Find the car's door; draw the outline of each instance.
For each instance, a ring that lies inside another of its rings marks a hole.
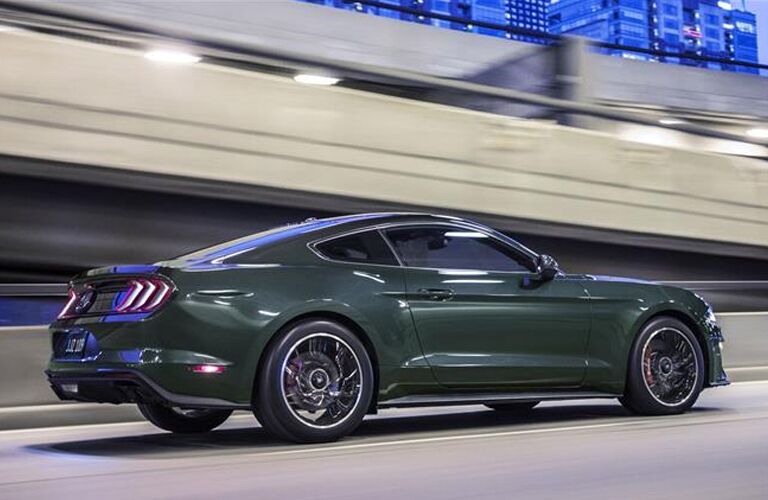
[[[411,312],[424,353],[440,383],[449,387],[566,388],[578,387],[583,380],[586,364],[586,350],[590,324],[589,302],[585,290],[576,282],[561,276],[549,282],[535,283],[534,256],[497,235],[470,227],[443,224],[389,228],[384,232],[406,268],[406,284]]]

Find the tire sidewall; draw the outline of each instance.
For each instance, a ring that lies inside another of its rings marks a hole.
[[[704,356],[699,341],[693,332],[682,322],[674,318],[664,317],[652,320],[644,326],[634,341],[630,356],[628,371],[625,402],[630,408],[639,413],[655,415],[665,415],[681,413],[690,409],[696,402],[703,387],[706,374],[706,368]],[[653,333],[664,328],[672,328],[682,333],[691,344],[697,363],[697,379],[691,396],[685,401],[677,405],[672,406],[661,403],[655,399],[645,382],[642,359],[645,345]]]
[[[256,403],[263,425],[274,434],[299,442],[316,442],[333,441],[350,433],[357,428],[368,410],[373,394],[374,377],[370,357],[360,339],[344,326],[329,320],[305,320],[288,327],[279,336],[266,355],[263,368],[260,373],[259,390]],[[328,428],[319,428],[308,425],[299,419],[289,407],[283,395],[282,382],[284,360],[294,345],[312,334],[324,333],[336,336],[345,342],[354,352],[361,366],[361,394],[356,406],[343,422]]]

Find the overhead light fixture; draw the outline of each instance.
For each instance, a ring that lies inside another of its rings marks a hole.
[[[762,139],[768,139],[768,128],[754,128],[747,130],[746,135],[753,138]]]
[[[296,82],[304,84],[312,85],[329,86],[337,84],[341,80],[338,78],[328,76],[308,74],[296,74],[293,78]]]
[[[157,62],[175,64],[193,64],[201,61],[201,57],[196,55],[180,51],[160,49],[148,51],[144,54],[144,58]]]
[[[665,125],[678,125],[686,123],[684,122],[686,121],[676,118],[671,117],[667,118],[662,118],[658,120],[660,124]]]

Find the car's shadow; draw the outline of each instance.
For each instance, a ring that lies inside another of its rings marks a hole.
[[[388,416],[384,415],[364,421],[355,433],[344,440],[344,444],[361,443],[369,441],[397,441],[425,436],[434,437],[446,436],[456,432],[468,433],[523,430],[544,425],[559,427],[566,426],[587,425],[600,422],[613,422],[633,416],[620,405],[588,405],[546,406],[522,415],[486,410],[479,406],[477,411],[454,413],[440,413],[410,416],[406,414]],[[251,453],[257,451],[288,449],[297,447],[274,439],[261,428],[255,426],[251,428],[225,429],[203,434],[182,434],[156,433],[143,435],[49,443],[27,446],[30,451],[47,453],[120,458],[170,458],[182,455]],[[713,408],[700,408],[693,409],[694,414],[720,411]]]

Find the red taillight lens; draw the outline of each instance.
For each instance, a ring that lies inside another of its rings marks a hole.
[[[77,296],[75,292],[72,288],[69,288],[68,293],[68,299],[65,305],[57,317],[57,319],[67,318],[70,315],[76,300],[77,300]]]
[[[174,285],[167,278],[155,277],[130,278],[121,278],[92,281],[82,285],[73,287],[68,290],[68,298],[66,304],[58,316],[58,319],[66,319],[84,315],[101,316],[124,313],[151,313],[157,310],[168,301],[174,290]]]
[[[129,287],[121,301],[115,308],[115,312],[124,313],[152,312],[164,304],[170,296],[172,292],[172,288],[165,280],[158,278],[137,278],[129,281]]]

